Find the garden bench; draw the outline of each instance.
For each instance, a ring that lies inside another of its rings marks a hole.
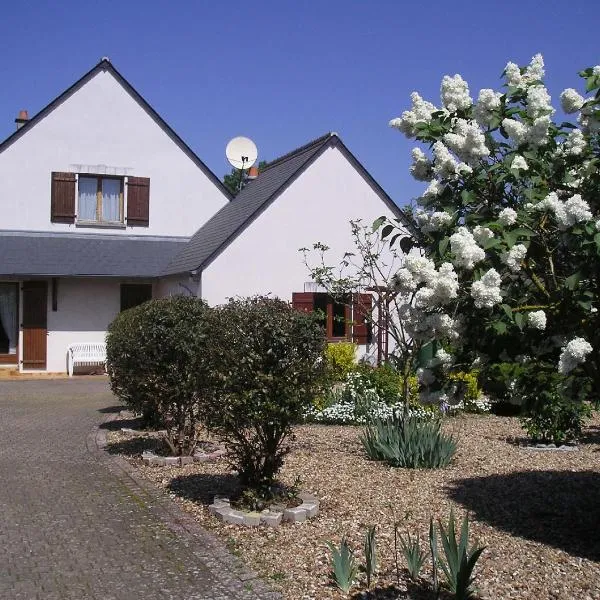
[[[68,354],[68,372],[69,376],[73,376],[73,371],[75,366],[102,365],[105,367],[106,359],[106,344],[102,342],[83,342],[69,345],[67,350]]]

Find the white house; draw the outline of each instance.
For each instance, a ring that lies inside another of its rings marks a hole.
[[[356,218],[372,220],[383,214],[399,217],[402,213],[335,134],[328,134],[272,162],[233,199],[222,183],[105,58],[30,120],[20,114],[17,130],[0,145],[0,295],[0,366],[25,371],[66,372],[66,351],[71,342],[103,342],[108,325],[119,311],[154,297],[184,293],[201,296],[213,305],[232,297],[268,293],[292,301],[301,309],[323,308],[328,314],[328,336],[333,339],[353,338],[362,345],[370,341],[366,325],[352,306],[343,308],[323,295],[304,290],[308,275],[298,249],[321,240],[340,253],[351,247],[349,220]],[[335,319],[341,310],[348,323]]]

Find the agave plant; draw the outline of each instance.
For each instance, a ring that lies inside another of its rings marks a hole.
[[[452,435],[445,434],[441,430],[441,424],[440,420],[426,421],[414,416],[394,416],[387,419],[373,419],[370,424],[366,426],[360,436],[360,441],[367,455],[374,460],[383,460],[396,467],[413,468],[438,468],[447,466],[451,461],[455,453],[457,444]]]
[[[339,549],[331,542],[326,542],[332,554],[332,569],[331,576],[336,585],[344,592],[348,593],[357,578],[358,573],[358,569],[352,549],[349,546],[344,536],[341,541]]]
[[[459,540],[458,543],[456,537],[455,518],[451,510],[447,530],[439,520],[440,537],[445,559],[439,559],[439,565],[443,572],[450,592],[454,594],[456,600],[468,600],[474,597],[474,591],[472,587],[474,567],[485,547],[476,547],[468,548],[469,528],[468,515],[463,518]]]
[[[376,554],[376,526],[370,526],[366,534],[364,547],[365,555],[365,570],[367,581],[367,587],[370,588],[372,579],[377,567]]]

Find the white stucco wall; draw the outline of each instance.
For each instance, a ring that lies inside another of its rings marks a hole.
[[[50,223],[51,171],[78,171],[74,165],[84,165],[86,170],[95,164],[118,168],[117,173],[150,178],[150,226],[120,229],[94,228],[90,231],[118,234],[190,236],[228,200],[223,193],[194,162],[180,148],[108,71],[101,71],[0,154],[0,229],[12,230],[60,231],[77,230],[77,225]]]
[[[304,283],[311,280],[298,248],[311,247],[314,242],[322,242],[330,247],[331,264],[338,264],[344,253],[353,249],[353,245],[349,221],[360,218],[368,226],[380,215],[394,216],[370,185],[338,149],[334,147],[327,150],[202,272],[202,297],[212,305],[224,302],[228,297],[269,293],[291,302],[292,292],[304,292]]]
[[[159,298],[179,295],[190,296],[199,296],[199,290],[200,282],[192,280],[190,276],[186,274],[186,275],[167,277],[159,280],[155,286],[155,297]]]

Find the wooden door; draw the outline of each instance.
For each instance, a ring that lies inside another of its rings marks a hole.
[[[47,281],[30,281],[23,284],[23,369],[46,369],[47,347]]]

